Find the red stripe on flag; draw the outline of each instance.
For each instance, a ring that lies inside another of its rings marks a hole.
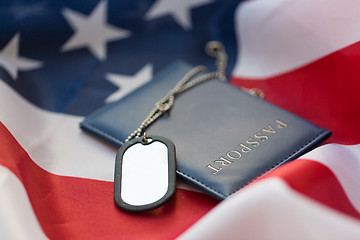
[[[22,182],[27,192],[35,213],[46,235],[51,239],[172,239],[180,234],[215,206],[219,202],[208,196],[197,192],[178,189],[173,199],[163,207],[145,214],[128,214],[121,211],[113,204],[113,183],[109,182],[87,179],[54,175],[37,166],[30,158],[4,126],[0,122],[0,164],[11,170]]]
[[[333,135],[329,141],[344,144],[356,144],[360,143],[360,96],[359,92],[360,86],[360,42],[350,46],[329,55],[319,60],[301,68],[282,75],[264,79],[249,79],[233,76],[231,82],[238,86],[248,88],[260,88],[265,94],[267,100],[281,107],[301,116],[318,125],[333,131]]]
[[[314,161],[299,159],[286,164],[270,172],[257,180],[258,181],[271,177],[277,177],[287,182],[288,185],[295,190],[327,206],[360,220],[360,213],[354,208],[342,186],[338,179],[328,167],[320,163]]]

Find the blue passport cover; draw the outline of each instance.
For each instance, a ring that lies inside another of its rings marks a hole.
[[[202,190],[219,199],[223,199],[274,168],[298,157],[311,149],[329,137],[331,132],[315,125],[297,116],[267,102],[251,95],[225,82],[215,79],[206,82],[177,96],[173,107],[169,113],[161,117],[148,128],[147,133],[162,136],[170,139],[175,143],[177,158],[177,171],[178,175]],[[160,73],[150,82],[119,101],[107,105],[86,118],[80,125],[82,129],[93,134],[118,146],[122,145],[124,140],[139,126],[153,108],[155,103],[165,96],[192,67],[182,62],[175,62]]]

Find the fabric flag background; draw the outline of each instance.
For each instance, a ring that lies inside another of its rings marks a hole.
[[[186,239],[360,239],[360,83],[360,3],[355,0],[255,0],[251,1],[173,0],[107,1],[89,0],[85,2],[36,0],[4,0],[0,5],[0,239],[171,239],[175,238]],[[237,87],[262,89],[265,99],[333,132],[332,136],[324,145],[260,178],[224,201],[220,202],[180,182],[174,198],[166,205],[150,213],[134,215],[120,212],[113,204],[113,171],[116,149],[82,132],[78,123],[86,116],[105,104],[118,100],[152,79],[153,75],[173,61],[180,59],[194,65],[204,64],[213,69],[213,60],[205,55],[203,48],[208,40],[218,40],[224,43],[229,55],[228,75],[230,83]]]

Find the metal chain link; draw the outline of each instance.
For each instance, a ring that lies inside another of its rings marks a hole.
[[[195,67],[186,74],[176,85],[173,89],[168,92],[166,96],[156,103],[154,108],[140,125],[125,141],[126,142],[136,137],[140,138],[144,132],[144,137],[144,141],[146,141],[146,135],[145,130],[162,115],[170,110],[174,104],[175,99],[176,95],[177,95],[198,85],[206,81],[213,79],[219,79],[224,81],[226,80],[225,71],[227,63],[227,55],[225,51],[224,46],[220,42],[212,41],[207,44],[205,50],[208,55],[217,59],[216,61],[217,71],[204,74],[197,77],[195,76],[202,72],[207,72],[207,67],[200,65]]]

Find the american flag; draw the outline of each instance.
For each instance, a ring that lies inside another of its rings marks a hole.
[[[122,0],[55,1],[43,0],[2,0],[0,6],[0,239],[273,239],[360,239],[360,79],[360,2],[355,0],[257,0],[249,1],[227,0],[218,1],[206,0]],[[262,89],[267,100],[333,132],[332,137],[323,145],[303,156],[272,171],[225,200],[220,202],[180,182],[173,199],[162,208],[143,214],[130,214],[120,211],[113,203],[113,174],[116,149],[81,132],[79,124],[87,115],[106,104],[118,100],[150,81],[155,74],[172,62],[180,59],[193,65],[203,64],[213,68],[213,60],[204,53],[204,45],[211,40],[218,40],[224,44],[229,55],[228,74],[230,83],[237,87]]]

